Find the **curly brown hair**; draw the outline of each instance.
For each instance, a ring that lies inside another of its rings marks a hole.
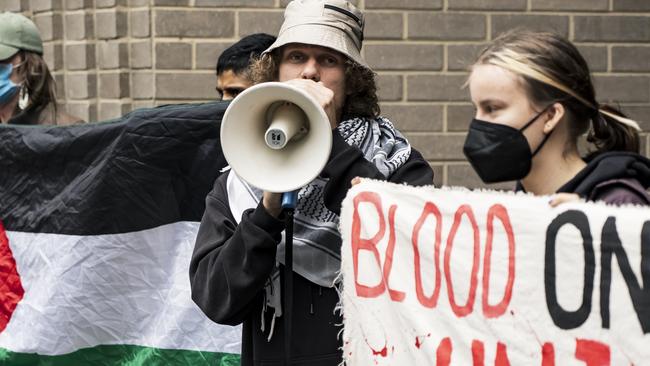
[[[350,60],[346,57],[345,69],[346,87],[346,97],[344,105],[342,109],[342,120],[355,117],[376,118],[380,113],[380,108],[378,103],[377,90],[375,79],[376,74],[370,69]],[[254,84],[272,81],[277,81],[279,76],[279,68],[283,47],[280,47],[254,60],[251,65],[251,79]]]

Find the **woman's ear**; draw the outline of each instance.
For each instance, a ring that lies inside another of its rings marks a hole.
[[[23,53],[24,51],[20,50],[22,51],[17,52],[15,55],[10,58],[10,61],[14,66],[19,65],[23,63],[25,59],[25,57]]]
[[[548,118],[544,125],[543,132],[544,134],[548,134],[555,129],[557,125],[565,116],[566,110],[562,103],[556,102],[548,108],[545,114]]]

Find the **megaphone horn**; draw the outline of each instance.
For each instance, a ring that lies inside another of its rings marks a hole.
[[[221,139],[224,156],[235,173],[246,182],[262,190],[279,193],[297,190],[316,178],[327,162],[331,149],[332,139],[330,123],[324,110],[307,92],[294,86],[279,82],[268,82],[259,84],[247,89],[238,95],[229,105],[222,120],[221,131]]]

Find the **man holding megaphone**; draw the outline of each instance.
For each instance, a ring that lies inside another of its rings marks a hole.
[[[336,290],[340,261],[341,238],[337,228],[341,202],[350,187],[351,179],[357,176],[415,185],[430,185],[433,181],[433,173],[429,165],[387,119],[380,117],[374,73],[360,55],[363,37],[363,15],[356,7],[344,0],[295,0],[288,4],[277,40],[252,67],[253,79],[260,84],[246,90],[231,103],[224,117],[221,136],[225,155],[232,169],[219,177],[208,196],[190,267],[192,298],[210,319],[223,324],[243,324],[241,365],[281,365],[289,352],[291,365],[337,365],[342,361],[341,342],[337,334],[342,328],[342,317],[334,311],[340,299]],[[293,233],[293,296],[286,296],[281,281],[285,247],[281,192],[298,190]],[[285,341],[286,325],[279,318],[287,308],[291,308],[290,340]],[[271,145],[285,138],[278,150]]]

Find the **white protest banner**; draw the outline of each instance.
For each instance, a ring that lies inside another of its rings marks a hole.
[[[374,181],[365,181],[351,189],[344,203],[341,217],[344,333],[344,357],[348,365],[590,365],[641,365],[650,363],[650,209],[637,207],[615,207],[602,204],[576,202],[551,208],[546,197],[494,192],[409,187]]]

